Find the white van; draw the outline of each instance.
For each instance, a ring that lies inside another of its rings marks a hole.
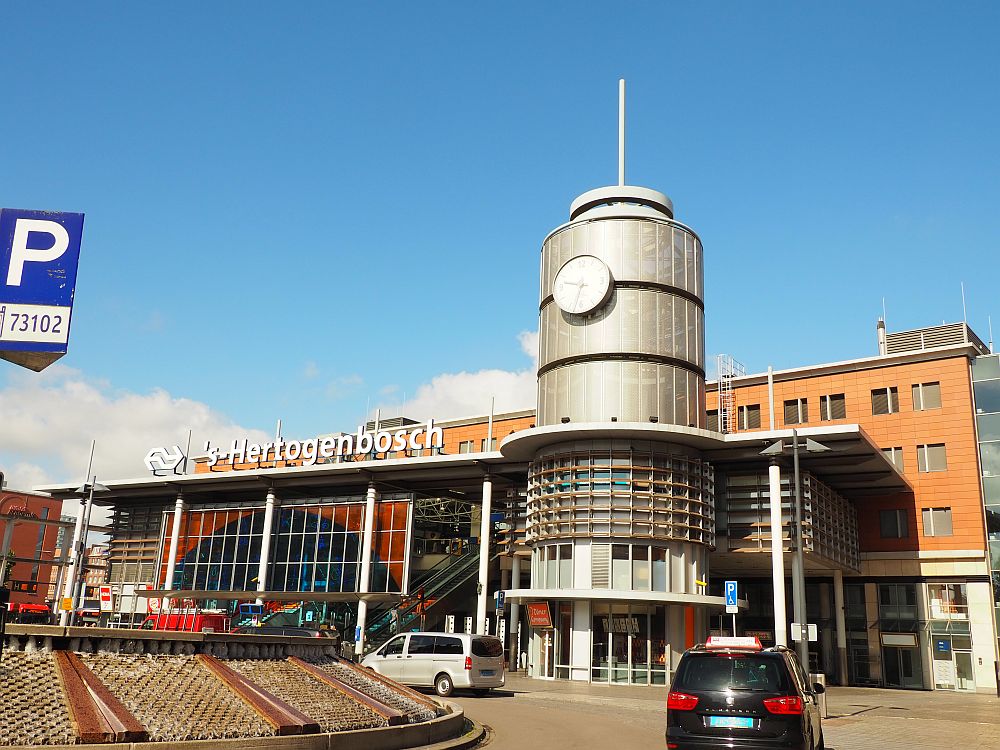
[[[413,686],[433,686],[439,696],[449,696],[455,688],[470,688],[480,694],[486,694],[490,689],[505,685],[503,649],[501,641],[495,637],[465,634],[426,632],[417,632],[397,635],[362,660],[362,664],[387,677],[403,684]]]

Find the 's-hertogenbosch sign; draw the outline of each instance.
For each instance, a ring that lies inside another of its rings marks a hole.
[[[400,430],[371,432],[361,425],[356,433],[321,437],[301,441],[277,439],[273,442],[253,443],[244,438],[233,440],[227,450],[213,445],[210,440],[205,443],[204,449],[208,457],[207,466],[211,468],[225,463],[234,469],[245,465],[278,462],[293,462],[308,466],[340,456],[350,456],[443,448],[443,429],[435,426],[432,418],[426,425],[418,425]],[[154,448],[145,456],[145,463],[150,472],[175,471],[185,460],[184,450],[175,445],[170,448],[160,447]]]
[[[41,370],[67,353],[72,309],[84,218],[84,214],[12,209],[0,209],[0,357],[37,371]]]

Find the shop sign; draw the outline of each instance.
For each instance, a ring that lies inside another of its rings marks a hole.
[[[102,586],[99,587],[99,592],[100,612],[109,612],[113,611],[113,603],[111,586]]]
[[[301,441],[295,440],[286,441],[280,438],[272,442],[252,443],[245,438],[233,440],[228,449],[213,445],[207,440],[203,448],[208,455],[207,467],[211,468],[226,463],[232,468],[248,463],[299,462],[306,466],[313,466],[319,461],[325,462],[335,456],[349,456],[402,451],[406,450],[441,449],[444,444],[442,428],[434,426],[434,419],[429,419],[426,425],[413,426],[405,430],[370,432],[363,426],[358,427],[356,434],[344,434]],[[146,467],[154,474],[168,470],[177,473],[186,459],[182,449],[175,445],[170,448],[156,447],[149,451],[145,458]]]
[[[30,210],[0,209],[0,357],[38,372],[64,355],[67,350],[84,218],[83,214]]]
[[[539,628],[552,628],[553,626],[548,602],[534,602],[526,604],[529,626]]]
[[[605,616],[603,619],[603,625],[605,632],[633,635],[639,634],[639,622],[637,617],[621,616],[613,616],[609,617]]]

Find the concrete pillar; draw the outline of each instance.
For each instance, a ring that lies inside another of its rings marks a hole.
[[[843,572],[836,569],[833,574],[834,600],[834,615],[836,626],[836,647],[838,670],[837,668],[838,684],[847,685],[849,680],[847,646],[847,642]]]
[[[360,576],[358,584],[358,593],[368,593],[370,589],[370,580],[371,562],[377,495],[375,484],[370,482],[367,491],[362,543]],[[359,600],[355,639],[355,654],[359,659],[364,656],[364,645],[368,603],[364,599]]]
[[[486,634],[486,616],[488,593],[488,569],[490,558],[491,528],[490,518],[491,514],[492,482],[489,474],[485,474],[483,480],[480,534],[480,550],[479,569],[477,590],[478,594],[477,601],[476,633],[482,635]]]
[[[772,462],[769,468],[770,537],[771,543],[775,645],[788,646],[787,619],[785,605],[785,584],[783,551],[782,502],[780,468],[776,462]]]
[[[920,627],[918,634],[918,651],[921,663],[923,685],[924,689],[934,689],[935,683],[932,661],[932,643],[929,628]],[[929,612],[927,602],[927,591],[926,582],[918,581],[915,585],[916,592],[917,616],[919,621],[926,622],[929,618]]]
[[[183,514],[186,509],[183,492],[178,492],[175,503],[173,520],[169,546],[168,559],[166,573],[166,578],[163,584],[163,588],[171,591],[174,587],[173,583],[174,579],[182,519]]]
[[[520,637],[519,602],[512,600],[510,604],[510,609],[508,629],[508,636],[510,640],[509,655],[509,665],[515,665],[511,668],[516,670],[520,653]],[[520,589],[520,578],[521,558],[515,554],[512,559],[511,584],[512,588]]]
[[[261,551],[257,577],[257,592],[263,592],[267,590],[267,576],[270,559],[271,542],[273,534],[274,516],[277,499],[273,488],[269,488],[266,497],[265,511],[263,527]],[[257,603],[262,604],[263,600],[258,598]]]

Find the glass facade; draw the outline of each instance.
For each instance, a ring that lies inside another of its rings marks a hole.
[[[276,509],[266,590],[293,592],[333,592],[358,590],[365,505],[363,498],[324,498],[309,502],[298,501]],[[259,504],[249,507],[197,508],[183,512],[173,585],[175,589],[222,591],[256,591],[264,528],[264,506]],[[407,568],[407,538],[411,502],[407,495],[386,495],[377,503],[373,540],[370,591],[402,592]],[[162,525],[160,579],[165,580],[173,511],[167,511]]]
[[[986,530],[988,540],[994,602],[995,622],[1000,623],[1000,354],[976,357],[972,364],[973,386],[985,508]]]
[[[592,636],[591,681],[621,684],[667,685],[668,672],[667,624],[664,606],[652,606],[633,603],[595,603],[591,607]]]

